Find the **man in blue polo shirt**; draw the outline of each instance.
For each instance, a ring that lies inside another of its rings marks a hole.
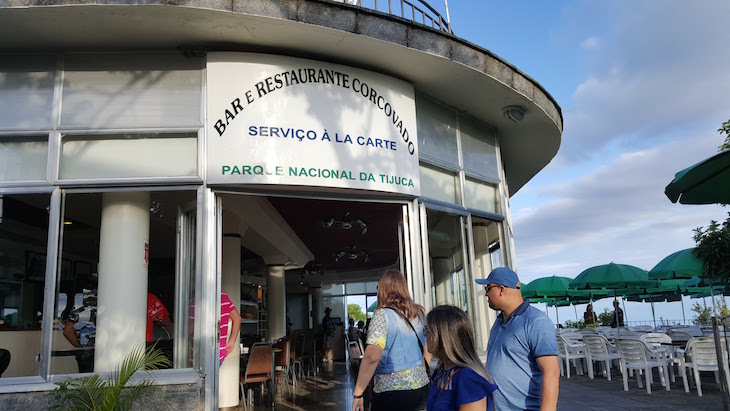
[[[527,410],[556,411],[560,376],[557,345],[554,326],[549,318],[537,308],[530,306],[528,300],[523,300],[520,289],[520,284],[517,274],[509,268],[501,267],[492,271],[486,279],[476,279],[477,284],[484,285],[489,307],[500,312],[491,330],[489,338],[486,367],[499,388],[494,394],[495,409],[502,410]]]

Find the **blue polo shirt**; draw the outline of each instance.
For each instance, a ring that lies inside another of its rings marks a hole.
[[[543,374],[537,364],[536,358],[544,356],[558,356],[558,351],[554,325],[544,313],[529,304],[529,300],[525,300],[505,322],[501,313],[491,329],[488,346],[486,367],[499,388],[494,393],[495,408],[501,411],[508,410],[540,410],[541,387]]]

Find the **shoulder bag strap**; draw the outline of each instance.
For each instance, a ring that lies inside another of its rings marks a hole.
[[[391,307],[383,307],[389,309],[397,313],[409,326],[417,337],[417,341],[419,345],[422,355],[424,355],[424,348],[422,343],[415,329],[409,319],[400,311]],[[427,364],[424,357],[424,366],[428,375],[430,375],[430,367],[428,363]]]

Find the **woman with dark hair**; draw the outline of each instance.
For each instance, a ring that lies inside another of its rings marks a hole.
[[[433,383],[428,397],[427,411],[493,411],[493,393],[497,388],[476,353],[472,327],[466,313],[458,307],[442,305],[433,309],[427,316],[424,331],[428,349],[439,361],[433,376]]]
[[[430,380],[424,364],[424,358],[430,362],[430,354],[423,349],[425,340],[423,335],[424,313],[423,307],[415,303],[410,296],[406,279],[399,270],[389,269],[382,274],[378,284],[377,305],[368,329],[367,346],[360,367],[354,391],[353,411],[364,410],[363,400],[362,396],[370,381],[374,377],[372,401],[372,411],[416,411],[424,408],[428,394]]]

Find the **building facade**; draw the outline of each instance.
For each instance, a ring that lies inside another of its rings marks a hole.
[[[442,18],[423,2],[403,13],[360,2],[277,0],[161,2],[0,2],[0,345],[12,358],[0,381],[0,409],[45,405],[55,382],[86,372],[108,373],[133,347],[153,340],[167,351],[174,365],[154,375],[162,389],[145,398],[144,408],[155,408],[154,401],[179,402],[180,409],[210,409],[238,404],[238,355],[218,362],[218,321],[221,290],[229,296],[243,316],[240,333],[247,338],[277,339],[289,333],[287,322],[298,330],[317,329],[325,306],[346,318],[348,297],[358,295],[373,304],[378,274],[388,267],[405,272],[414,299],[427,308],[449,303],[465,308],[474,324],[480,348],[485,349],[493,316],[473,279],[486,276],[492,268],[515,263],[508,199],[552,159],[560,146],[563,119],[557,103],[539,84],[497,56],[454,35]],[[149,294],[155,295],[168,310],[171,326],[149,323]]]

